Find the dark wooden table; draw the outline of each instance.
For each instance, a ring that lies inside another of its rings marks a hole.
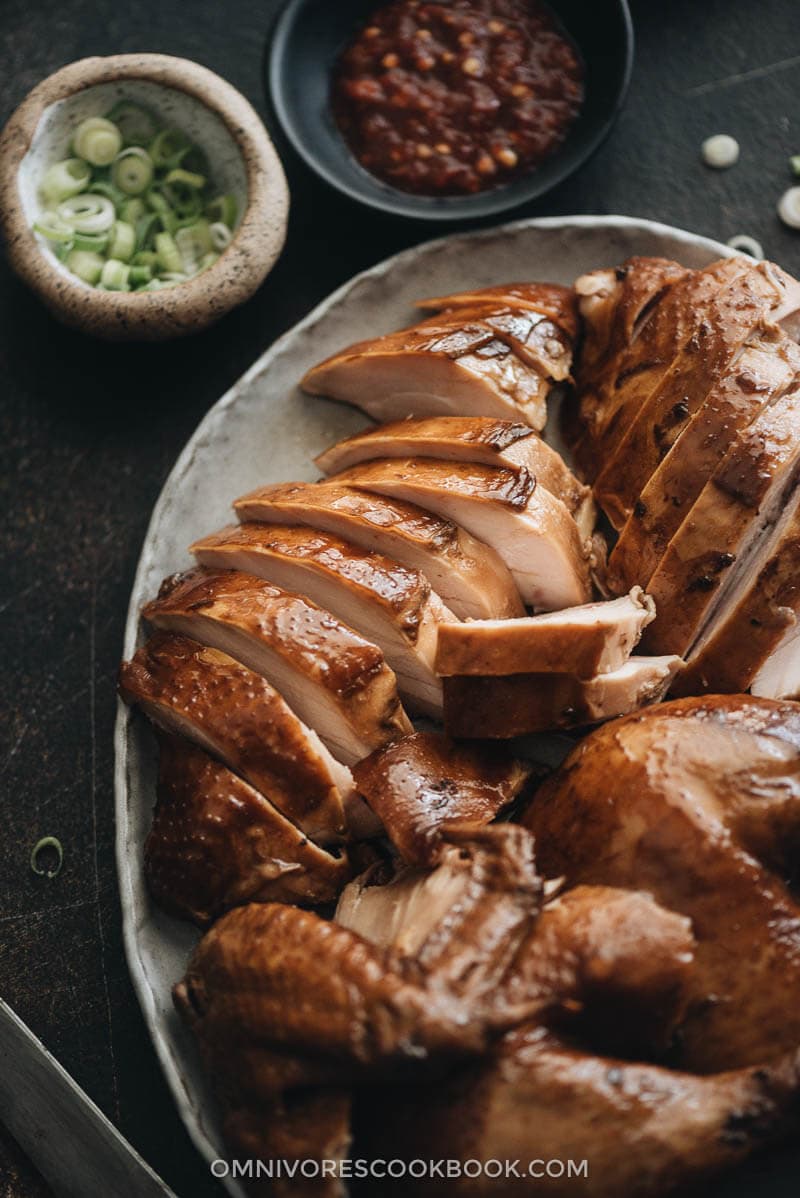
[[[183,1198],[219,1195],[178,1121],[142,1021],[123,957],[113,849],[112,734],[115,706],[114,682],[129,591],[151,507],[175,457],[204,412],[271,341],[350,275],[399,249],[445,231],[362,211],[323,187],[282,148],[294,196],[291,226],[284,256],[256,298],[204,337],[157,348],[106,347],[59,328],[5,266],[0,264],[0,446],[4,503],[1,649],[0,992]],[[652,218],[725,240],[738,232],[753,234],[788,270],[800,270],[800,234],[783,229],[775,214],[776,199],[791,182],[786,159],[800,150],[800,13],[794,0],[643,0],[635,6],[637,60],[627,108],[611,138],[588,166],[545,200],[513,214],[621,213]],[[196,59],[228,78],[263,112],[262,54],[277,0],[136,0],[4,0],[0,6],[0,119],[5,119],[32,86],[53,69],[84,55],[155,49]],[[47,1191],[15,1145],[0,1130],[0,1198],[38,1198]],[[730,172],[712,173],[699,163],[700,140],[715,132],[732,132],[742,143],[741,163]],[[52,881],[32,875],[30,849],[44,835],[58,835],[65,848],[64,870]]]

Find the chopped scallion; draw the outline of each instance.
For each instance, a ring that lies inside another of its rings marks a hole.
[[[122,135],[114,123],[102,117],[90,117],[82,122],[76,129],[73,139],[73,150],[77,156],[94,166],[105,166],[112,162],[122,148]]]

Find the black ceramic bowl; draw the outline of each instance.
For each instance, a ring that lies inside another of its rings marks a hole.
[[[601,143],[613,125],[627,91],[633,58],[633,32],[627,0],[547,0],[581,51],[586,68],[586,96],[582,111],[562,146],[544,164],[508,184],[471,196],[426,197],[404,193],[377,179],[361,167],[342,138],[331,114],[329,100],[332,69],[339,53],[365,18],[381,4],[381,0],[289,0],[276,22],[265,62],[268,96],[286,135],[307,164],[328,183],[355,199],[391,213],[423,219],[455,220],[490,216],[542,195],[575,171]]]

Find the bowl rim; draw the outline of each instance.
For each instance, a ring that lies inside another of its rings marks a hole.
[[[186,59],[152,52],[82,58],[61,68],[35,86],[10,117],[0,136],[0,220],[9,259],[16,272],[64,322],[77,327],[86,327],[102,336],[160,339],[197,331],[251,296],[269,272],[285,241],[289,194],[282,164],[261,120],[249,101],[231,84],[206,67]],[[213,265],[201,274],[164,291],[132,293],[100,291],[50,264],[24,214],[19,188],[19,169],[36,137],[41,119],[50,107],[98,85],[143,80],[185,94],[220,119],[241,156],[247,183],[247,202],[230,244]]]
[[[635,47],[635,36],[629,0],[612,0],[621,19],[623,58],[621,79],[611,111],[577,156],[573,165],[560,177],[540,186],[536,186],[536,171],[527,175],[530,185],[523,193],[512,194],[512,184],[469,196],[419,196],[404,192],[377,178],[385,192],[367,190],[349,182],[321,161],[296,128],[282,89],[278,84],[287,47],[296,19],[311,0],[286,0],[274,19],[267,41],[263,61],[267,98],[284,134],[295,151],[312,171],[325,182],[344,195],[375,210],[422,221],[439,222],[486,219],[536,199],[558,186],[583,166],[596,152],[611,133],[627,96],[632,75]],[[467,205],[478,198],[484,201],[480,210]]]

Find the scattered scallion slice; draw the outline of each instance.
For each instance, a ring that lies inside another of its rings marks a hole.
[[[147,107],[121,99],[105,115],[86,118],[74,131],[72,142],[74,156],[55,163],[46,171],[39,190],[44,211],[33,228],[54,255],[81,281],[105,291],[155,290],[180,283],[212,265],[230,241],[240,208],[233,194],[209,195],[209,168],[204,152],[179,129],[159,128],[157,119]]]
[[[54,164],[46,171],[40,189],[42,197],[49,204],[56,203],[82,192],[87,188],[91,178],[91,170],[88,164],[77,158],[70,158]]]
[[[122,135],[114,122],[102,117],[90,117],[82,122],[76,129],[73,139],[73,150],[77,156],[94,166],[105,166],[112,162],[122,148]]]
[[[66,259],[66,266],[74,274],[89,284],[94,285],[100,281],[105,265],[104,259],[96,252],[73,249]]]
[[[800,177],[800,154],[791,156],[789,161],[790,167],[794,175]]]
[[[155,137],[157,130],[157,122],[153,113],[146,107],[126,100],[122,100],[117,102],[106,115],[106,119],[116,124],[122,135],[124,142],[129,145],[144,145],[148,143]]]
[[[206,215],[211,223],[222,223],[232,230],[236,222],[238,206],[235,196],[231,194],[225,194],[217,197],[206,206]]]
[[[57,876],[62,867],[64,855],[62,845],[58,838],[52,836],[48,836],[40,839],[31,851],[30,862],[31,870],[38,876],[46,877],[51,879]],[[40,861],[40,855],[49,849],[54,850],[56,858],[54,866],[50,868],[43,866]]]
[[[102,286],[111,291],[129,291],[129,283],[130,267],[121,261],[109,257],[103,265],[100,280]]]

